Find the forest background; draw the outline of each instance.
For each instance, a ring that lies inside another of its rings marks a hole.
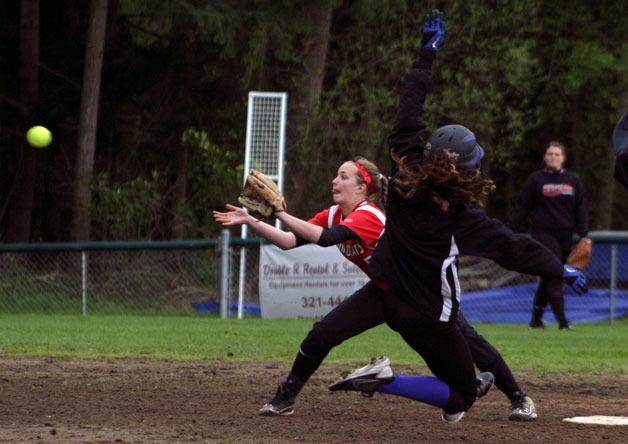
[[[443,9],[447,19],[448,39],[436,62],[425,114],[429,130],[448,123],[461,123],[471,128],[488,152],[484,168],[498,185],[488,204],[489,215],[505,220],[528,173],[540,167],[543,150],[549,140],[561,140],[567,147],[567,168],[579,174],[586,185],[591,229],[628,229],[628,193],[612,179],[614,156],[611,140],[612,128],[628,102],[628,0],[609,1],[477,0],[455,1],[365,0],[169,0],[5,0],[0,6],[0,242],[15,242],[205,238],[216,236],[221,228],[210,217],[212,211],[234,201],[242,183],[248,91],[287,91],[289,98],[286,156],[286,195],[291,213],[306,218],[330,204],[330,184],[341,161],[360,155],[376,161],[385,172],[388,167],[386,138],[393,122],[400,79],[417,56],[424,17],[431,8]],[[37,150],[26,145],[24,132],[35,123],[51,128],[54,139],[50,148]]]

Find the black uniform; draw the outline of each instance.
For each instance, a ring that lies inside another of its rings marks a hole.
[[[398,331],[407,343],[423,357],[426,363],[437,377],[448,383],[452,390],[451,397],[444,409],[449,412],[467,410],[475,401],[477,385],[472,355],[459,326],[456,322],[460,299],[460,288],[457,272],[457,255],[462,254],[490,258],[506,268],[530,274],[545,275],[558,278],[562,276],[562,266],[552,254],[538,242],[514,234],[500,222],[488,218],[482,210],[465,206],[452,206],[446,213],[428,200],[402,198],[394,189],[394,179],[390,180],[386,227],[370,265],[371,273],[389,285],[384,300],[386,321],[394,330]],[[426,127],[421,118],[423,105],[428,87],[431,67],[436,52],[423,48],[418,59],[403,79],[394,129],[389,139],[391,154],[406,158],[406,162],[421,162],[424,145],[419,133]],[[393,179],[398,173],[397,163],[392,161]]]
[[[584,187],[578,176],[566,170],[552,171],[543,169],[530,174],[514,206],[510,226],[514,229],[519,228],[529,214],[533,228],[550,231],[577,231],[582,238],[588,234],[587,212],[585,202]]]
[[[302,382],[307,381],[318,368],[331,349],[345,341],[379,325],[383,324],[386,320],[384,313],[384,290],[371,281],[361,288],[335,308],[314,325],[302,343],[291,372],[292,376]],[[463,315],[459,311],[457,323],[467,343],[476,366],[482,371],[489,371],[496,376],[496,386],[512,400],[518,395],[521,391],[510,369],[499,352],[467,322]]]
[[[583,238],[588,234],[587,212],[582,181],[574,174],[564,170],[557,171],[539,170],[530,174],[514,206],[510,226],[515,232],[529,215],[531,219],[531,235],[551,250],[561,262],[565,262],[571,250],[574,230]],[[531,326],[542,326],[541,319],[546,306],[550,304],[560,327],[565,328],[569,326],[565,313],[561,279],[542,278],[535,295]]]

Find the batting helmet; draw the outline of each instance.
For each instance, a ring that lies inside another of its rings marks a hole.
[[[478,168],[481,160],[484,155],[484,150],[476,141],[475,135],[467,128],[461,125],[447,125],[437,129],[430,137],[426,144],[423,157],[425,161],[429,161],[430,156],[440,150],[445,149],[456,158],[456,165],[459,170],[470,170]]]

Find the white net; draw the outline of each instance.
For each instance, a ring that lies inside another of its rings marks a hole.
[[[283,160],[285,125],[287,98],[286,93],[273,93],[251,92],[249,96],[249,111],[247,127],[247,140],[245,160],[246,174],[250,168],[254,168],[270,176],[278,182],[280,189],[282,189],[283,175]]]
[[[283,191],[283,173],[285,133],[287,110],[287,93],[250,92],[248,105],[246,143],[245,150],[245,164],[243,182],[252,167],[267,175],[276,181],[280,190]],[[247,297],[246,278],[246,269],[247,257],[246,248],[242,248],[240,255],[238,295],[238,318],[242,318],[244,302]],[[242,238],[246,238],[248,234],[247,226],[243,224],[241,234]],[[274,225],[280,227],[279,219]]]

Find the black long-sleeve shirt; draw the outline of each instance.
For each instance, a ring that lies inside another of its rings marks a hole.
[[[582,238],[588,234],[588,226],[584,187],[577,175],[565,170],[555,171],[539,170],[530,174],[513,208],[511,220],[509,224],[510,228],[516,231],[530,214],[532,227],[536,229],[559,230],[575,230]]]
[[[429,200],[405,199],[394,191],[394,179],[390,184],[386,226],[371,262],[370,271],[389,286],[389,290],[427,319],[449,322],[456,319],[460,301],[460,286],[457,274],[457,255],[462,254],[489,258],[506,268],[526,273],[552,277],[562,277],[562,265],[551,252],[539,243],[529,238],[514,234],[501,222],[488,218],[484,211],[466,206],[453,206],[444,212]],[[436,53],[423,48],[420,57],[403,79],[395,125],[389,138],[390,152],[411,162],[420,162],[424,146],[419,134],[426,126],[421,117],[430,77],[430,68]],[[398,165],[391,161],[393,177],[398,173]]]
[[[619,121],[616,126],[613,133],[613,142],[616,153],[615,170],[614,177],[628,190],[628,112],[626,112]]]

